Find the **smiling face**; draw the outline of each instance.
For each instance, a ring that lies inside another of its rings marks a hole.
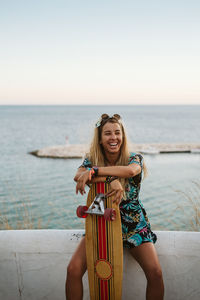
[[[120,149],[123,141],[123,137],[122,130],[119,124],[118,123],[114,123],[108,122],[102,128],[100,144],[103,146],[105,153],[110,154],[116,154],[120,152]]]

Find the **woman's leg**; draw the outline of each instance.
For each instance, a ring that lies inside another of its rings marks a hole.
[[[83,289],[82,278],[87,269],[86,256],[85,242],[85,238],[83,237],[78,247],[73,255],[67,268],[66,290],[66,299],[69,300],[82,300],[83,294]]]
[[[146,300],[163,300],[164,294],[164,286],[161,268],[157,254],[154,246],[153,243],[149,242],[148,243],[144,243],[130,250],[132,255],[140,265],[145,273],[147,280]]]

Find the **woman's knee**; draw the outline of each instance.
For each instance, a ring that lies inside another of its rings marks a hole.
[[[81,264],[76,263],[78,262],[72,262],[74,261],[70,262],[67,268],[67,277],[70,278],[68,277],[73,278],[82,278],[85,272],[85,270],[81,265]]]
[[[159,282],[161,283],[163,282],[163,278],[162,271],[160,267],[161,266],[152,266],[146,273],[147,280],[150,282],[158,284]]]

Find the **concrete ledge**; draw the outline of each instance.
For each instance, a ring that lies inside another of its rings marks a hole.
[[[65,300],[64,289],[66,274],[66,269],[69,261],[83,234],[83,230],[14,230],[10,231],[0,231],[0,299],[9,300],[57,300]],[[199,283],[200,273],[200,232],[181,232],[157,231],[158,240],[156,247],[163,270],[165,285],[165,300],[200,300],[200,287]],[[145,299],[145,292],[146,280],[142,270],[129,253],[128,250],[124,250],[124,257],[123,300],[130,300],[135,299],[140,300]],[[87,274],[84,275],[84,300],[89,299],[89,290],[87,280]]]

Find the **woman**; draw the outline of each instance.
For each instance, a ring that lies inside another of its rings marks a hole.
[[[164,287],[161,269],[156,251],[154,247],[157,237],[151,230],[150,224],[143,206],[139,199],[139,194],[142,175],[146,170],[141,154],[131,153],[128,151],[127,140],[123,125],[118,114],[111,116],[104,113],[96,124],[93,140],[91,144],[90,151],[83,163],[79,168],[74,179],[77,183],[76,188],[76,193],[80,192],[83,196],[86,192],[85,189],[86,184],[101,181],[110,181],[110,189],[107,196],[114,196],[114,201],[120,205],[120,209],[122,225],[123,246],[129,248],[132,255],[140,265],[146,276],[147,280],[146,299],[151,300],[159,300],[163,299],[164,293]],[[72,257],[67,269],[66,292],[66,296],[67,300],[78,300],[83,298],[83,291],[82,278],[87,268],[86,259],[85,238],[83,237],[77,249]]]

